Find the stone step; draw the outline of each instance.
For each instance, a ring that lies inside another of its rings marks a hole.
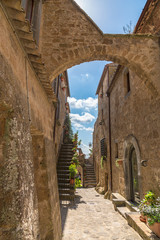
[[[73,189],[73,186],[70,185],[70,183],[62,183],[64,182],[60,183],[58,181],[58,185],[59,189],[64,189],[68,188]]]
[[[159,238],[149,229],[145,223],[141,222],[139,218],[140,216],[140,214],[136,212],[129,212],[131,213],[126,213],[127,220],[130,227],[131,226],[135,231],[139,232],[137,233],[143,238],[141,239],[148,240],[158,240]]]
[[[17,29],[17,33],[19,37],[21,40],[22,42],[23,40],[24,39],[29,40],[33,40],[33,32],[32,31],[28,32],[22,31],[21,29]],[[42,60],[40,57],[40,62],[42,62]]]
[[[96,184],[96,181],[92,180],[94,181],[88,180],[90,181],[85,181],[86,185],[87,184],[91,183]]]
[[[17,10],[21,10],[22,8],[21,4],[21,0],[9,1],[11,0],[5,0],[5,4],[7,8],[8,7],[13,8]]]
[[[72,157],[66,157],[66,159],[63,155],[63,157],[60,156],[58,160],[58,162],[62,161],[67,162],[72,160]]]
[[[58,184],[61,183],[65,184],[68,183],[69,184],[70,183],[70,179],[68,178],[59,178],[58,176]]]
[[[95,178],[96,177],[95,174],[83,174],[87,177],[92,177],[90,178],[94,177]]]
[[[30,32],[30,25],[28,21],[27,20],[23,21],[17,20],[18,19],[14,19],[12,20],[14,25],[15,29],[22,30],[28,32]]]
[[[60,187],[59,192],[59,194],[74,194],[74,189],[72,188],[73,189],[69,188],[64,189],[66,188],[61,189]]]
[[[72,159],[73,155],[74,154],[68,154],[62,153],[64,154],[60,153],[59,158],[63,158],[68,159],[66,158],[71,159]]]
[[[15,19],[21,21],[25,21],[25,13],[23,9],[18,9],[11,7],[8,6],[7,8],[7,12],[9,13],[11,19]]]
[[[69,170],[69,166],[65,166],[57,165],[57,171],[62,171],[60,170],[64,171],[68,171]]]
[[[129,211],[128,207],[117,207],[117,211],[126,219],[126,213],[130,213],[130,209]]]
[[[67,174],[62,174],[64,173],[60,174],[62,173],[58,173],[58,178],[65,179],[69,179],[69,173]]]
[[[74,200],[74,195],[70,194],[59,194],[60,201],[61,200]]]
[[[61,169],[57,169],[58,176],[60,174],[65,174],[63,175],[67,174],[67,176],[70,172],[69,169],[65,170]]]
[[[89,178],[85,178],[85,182],[96,182],[96,179]]]
[[[72,162],[66,162],[60,161],[62,162],[58,162],[58,166],[68,166],[68,168],[71,163]]]

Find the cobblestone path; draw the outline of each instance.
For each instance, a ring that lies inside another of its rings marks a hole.
[[[104,199],[102,195],[99,195],[92,187],[87,189],[78,189],[76,192],[76,196],[75,202],[69,205],[65,204],[61,205],[62,222],[63,234],[63,240],[113,240],[138,240],[142,239],[127,223],[127,221],[118,213],[114,209],[111,201]]]

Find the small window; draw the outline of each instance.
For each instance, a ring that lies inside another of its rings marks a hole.
[[[127,87],[127,92],[130,92],[130,77],[129,70],[126,75]]]
[[[101,156],[105,157],[104,161],[107,157],[107,148],[106,139],[104,138],[100,140],[101,154]]]
[[[125,68],[124,73],[124,82],[125,96],[131,91],[130,84],[130,74],[128,68]]]

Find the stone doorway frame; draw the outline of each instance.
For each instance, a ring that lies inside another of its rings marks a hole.
[[[134,148],[136,153],[137,159],[138,177],[139,188],[140,200],[142,196],[142,187],[141,167],[141,155],[140,150],[137,139],[132,135],[128,135],[124,142],[124,170],[125,188],[125,192],[126,198],[127,200],[131,200],[131,187],[130,189],[131,184],[130,171],[129,165],[130,157],[131,150]]]

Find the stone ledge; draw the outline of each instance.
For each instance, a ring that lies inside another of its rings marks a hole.
[[[159,238],[147,227],[145,223],[141,222],[139,218],[140,217],[140,213],[134,212],[129,212],[131,213],[126,213],[126,217],[129,225],[136,231],[138,232],[141,237],[145,240],[159,240],[160,238]]]

